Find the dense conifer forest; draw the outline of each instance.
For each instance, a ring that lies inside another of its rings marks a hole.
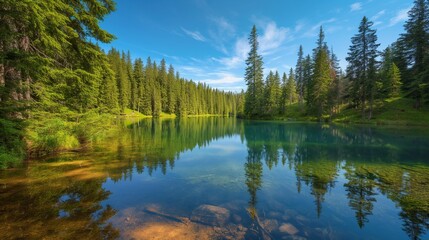
[[[311,117],[316,120],[321,121],[331,120],[342,116],[340,111],[353,109],[353,114],[359,111],[361,120],[371,120],[374,116],[374,111],[380,109],[384,102],[396,101],[410,103],[405,106],[406,110],[412,108],[427,113],[427,105],[429,98],[429,1],[421,0],[416,0],[408,15],[408,19],[404,26],[404,31],[397,40],[385,49],[379,49],[380,45],[377,40],[377,31],[373,26],[373,22],[366,17],[362,18],[356,34],[352,37],[347,59],[348,65],[344,72],[339,66],[339,61],[334,52],[325,41],[325,33],[321,25],[316,45],[310,54],[305,55],[301,45],[299,49],[298,57],[295,69],[291,69],[288,76],[285,72],[280,80],[280,73],[270,71],[265,80],[263,74],[263,58],[258,52],[259,47],[257,29],[253,27],[249,37],[249,44],[251,48],[246,63],[245,79],[247,86],[247,90],[245,94],[245,115],[250,118],[273,118],[285,116],[297,116],[297,114],[285,114],[289,108],[301,113],[300,117]],[[349,110],[346,117],[351,115]]]
[[[183,117],[190,115],[236,115],[240,104],[245,103],[242,95],[213,89],[204,84],[185,79],[162,59],[158,64],[149,57],[145,61],[138,58],[133,60],[130,53],[121,52],[113,48],[106,54],[97,43],[110,43],[116,37],[101,28],[99,24],[105,16],[115,10],[115,2],[111,0],[99,0],[65,1],[61,0],[31,1],[2,0],[0,6],[0,151],[0,166],[5,167],[17,162],[30,152],[37,154],[78,147],[92,141],[104,126],[112,125],[112,117],[119,114],[143,115],[157,117],[163,113]]]
[[[170,116],[184,117],[192,115],[216,115],[264,119],[285,119],[352,122],[358,118],[365,122],[374,119],[392,119],[387,110],[385,116],[379,113],[390,106],[411,120],[415,114],[420,121],[428,120],[427,107],[429,95],[429,0],[415,0],[404,26],[404,33],[386,49],[379,49],[376,30],[368,17],[363,17],[356,34],[352,37],[347,59],[348,65],[346,70],[340,69],[338,58],[325,40],[325,33],[322,25],[314,49],[307,54],[301,45],[298,52],[296,67],[288,73],[271,72],[265,77],[263,73],[263,58],[258,51],[259,46],[257,28],[253,26],[249,38],[250,49],[244,71],[247,90],[241,93],[225,92],[185,78],[163,59],[159,63],[148,57],[147,59],[133,58],[131,53],[112,48],[106,53],[99,47],[99,43],[109,43],[116,38],[99,26],[105,16],[115,10],[115,2],[111,0],[82,0],[68,1],[62,0],[27,1],[1,0],[0,11],[0,167],[7,167],[32,154],[38,155],[85,146],[105,134],[105,130],[114,123],[118,115],[155,117]]]

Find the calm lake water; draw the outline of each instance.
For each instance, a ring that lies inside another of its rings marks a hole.
[[[195,118],[183,120],[146,120],[122,128],[117,135],[95,145],[92,150],[82,153],[67,153],[41,161],[32,161],[24,167],[0,172],[0,239],[238,239],[429,239],[429,131],[424,129],[392,129],[295,123],[244,121],[231,118]]]

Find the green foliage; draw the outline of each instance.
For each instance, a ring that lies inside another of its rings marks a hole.
[[[346,59],[349,63],[347,70],[347,75],[352,83],[350,90],[350,95],[354,104],[361,107],[362,119],[367,117],[370,119],[372,116],[372,109],[375,92],[376,71],[377,67],[376,59],[378,56],[378,47],[376,31],[371,28],[373,23],[364,16],[359,27],[359,33],[352,37],[352,44],[349,49],[348,56]],[[369,101],[370,108],[368,116],[366,114],[366,103]]]
[[[305,69],[305,59],[303,50],[302,45],[300,45],[296,67],[295,71],[295,75],[297,88],[298,98],[300,103],[304,100],[305,90],[307,88],[304,75]]]
[[[398,40],[396,45],[398,49],[400,63],[401,76],[402,74],[404,85],[405,83],[404,89],[407,90],[409,96],[413,97],[415,101],[414,107],[418,108],[421,106],[423,98],[429,99],[429,73],[428,69],[429,61],[429,5],[428,1],[422,0],[415,0],[412,8],[408,13],[409,17],[404,26],[405,31]]]
[[[78,119],[69,120],[47,113],[46,113],[40,118],[27,120],[28,126],[26,136],[29,146],[29,152],[33,155],[43,155],[59,151],[77,149],[75,148],[88,147],[93,142],[103,138],[111,131],[115,129],[115,124],[111,114],[99,114],[93,111],[73,116]]]
[[[332,80],[330,72],[330,62],[328,54],[325,49],[320,49],[316,56],[315,64],[312,82],[311,81],[309,90],[310,94],[310,100],[312,103],[310,106],[310,111],[315,111],[318,119],[322,119],[322,116],[326,113],[327,109],[328,98],[329,88]]]
[[[60,118],[52,118],[50,119],[45,119],[37,121],[30,122],[27,135],[28,139],[27,141],[30,143],[30,147],[29,151],[38,154],[44,154],[67,149],[71,149],[75,148],[79,146],[79,142],[76,136],[73,135],[73,131],[74,123],[67,122]]]
[[[259,43],[257,38],[258,36],[256,26],[253,26],[249,38],[250,51],[246,60],[246,65],[245,80],[248,87],[246,92],[245,103],[245,108],[244,108],[246,116],[250,117],[254,117],[262,114],[262,106],[264,95],[263,69],[263,63],[262,56],[258,54]]]
[[[296,85],[294,73],[292,68],[291,67],[288,80],[286,85],[285,92],[287,105],[288,104],[290,105],[294,103],[298,100],[297,88],[297,85]]]
[[[8,167],[12,167],[18,164],[25,155],[24,148],[25,147],[22,140],[23,136],[22,130],[23,126],[21,121],[18,122],[0,118],[0,169],[6,168]]]
[[[386,73],[385,78],[383,84],[383,89],[387,97],[396,97],[400,95],[400,91],[402,83],[401,82],[401,77],[399,68],[397,67],[395,63],[391,63],[390,67]]]
[[[281,96],[280,79],[278,72],[274,74],[271,70],[268,76],[267,75],[266,83],[264,99],[265,107],[264,105],[265,113],[269,116],[273,116],[278,114],[279,110],[279,105]]]

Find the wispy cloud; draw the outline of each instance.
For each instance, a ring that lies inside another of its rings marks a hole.
[[[213,43],[215,48],[225,54],[228,54],[228,50],[226,46],[228,41],[235,36],[236,29],[235,29],[234,25],[229,22],[228,20],[223,17],[215,17],[209,19],[213,22],[215,26],[209,30],[209,34],[211,42]]]
[[[243,77],[235,76],[234,74],[227,72],[218,72],[214,73],[207,74],[210,75],[214,76],[206,79],[197,80],[200,82],[204,82],[210,85],[216,85],[220,84],[224,85],[228,85],[244,82]]]
[[[319,30],[321,26],[326,24],[335,22],[336,20],[335,18],[331,18],[331,19],[324,20],[319,22],[311,27],[308,31],[304,33],[304,37],[313,37],[317,36]]]
[[[234,32],[236,31],[234,26],[224,18],[222,17],[218,17],[220,18],[212,18],[212,21],[216,23],[220,30],[222,30],[222,32],[228,34],[228,35],[236,33]]]
[[[204,42],[205,40],[206,42],[206,39],[200,32],[196,31],[191,31],[186,29],[182,27],[183,28],[181,28],[184,33],[191,37],[195,40]]]
[[[295,28],[294,27],[295,32],[300,32],[298,31],[302,30],[305,25],[305,23],[301,21],[300,21],[296,23]]]
[[[371,21],[376,21],[377,20],[384,15],[386,11],[385,10],[381,10],[383,11],[380,11],[375,15],[372,17],[371,16]]]
[[[261,55],[269,55],[273,53],[281,47],[285,41],[292,38],[289,28],[278,27],[275,22],[271,21],[266,23],[264,27],[261,35],[259,39],[260,48],[259,48]],[[211,59],[223,65],[227,69],[232,69],[243,66],[248,53],[250,49],[248,42],[247,37],[241,37],[236,40],[233,52],[230,57],[220,58],[213,58]]]
[[[362,9],[362,4],[361,2],[357,2],[350,5],[350,11],[357,11]]]
[[[231,57],[219,58],[213,58],[214,61],[218,62],[223,65],[226,69],[232,69],[240,66],[244,64],[244,61],[250,49],[248,42],[246,37],[242,37],[238,39],[237,38],[234,48],[234,53]]]
[[[288,28],[281,27],[277,27],[276,23],[274,22],[269,22],[266,26],[264,30],[264,32],[260,39],[260,50],[262,55],[268,55],[270,54],[284,43],[287,38],[288,37],[292,38],[292,34],[291,36],[290,31]]]
[[[385,16],[386,10],[382,10],[380,11],[369,19],[373,22],[375,23],[373,25],[374,27],[382,24],[383,22],[379,20],[384,14]]]
[[[392,18],[390,20],[389,27],[393,26],[401,22],[405,21],[408,17],[408,13],[411,8],[411,7],[403,9],[402,9],[398,11],[396,15]]]

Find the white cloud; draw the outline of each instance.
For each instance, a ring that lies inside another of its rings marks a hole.
[[[222,32],[227,34],[230,35],[235,33],[235,27],[224,18],[222,17],[218,18],[213,18],[212,20],[219,28]]]
[[[219,84],[224,85],[231,85],[231,84],[244,82],[243,77],[239,77],[234,75],[234,74],[226,72],[219,72],[215,73],[210,73],[206,75],[211,75],[215,77],[213,77],[205,79],[197,80],[200,82],[204,82],[210,85],[215,85]]]
[[[411,8],[412,7],[408,7],[410,8],[402,9],[396,13],[395,17],[394,17],[390,19],[390,23],[389,26],[393,26],[396,25],[396,24],[404,21],[407,20],[408,16],[408,13]]]
[[[263,34],[260,38],[259,43],[260,41],[260,51],[262,55],[267,55],[271,54],[273,50],[275,50],[282,45],[282,44],[287,38],[289,32],[288,28],[281,27],[277,27],[275,22],[269,22],[266,26]]]
[[[383,11],[380,11],[375,15],[371,18],[371,21],[375,21],[379,19],[380,17],[384,15],[386,11],[385,10],[381,10]]]
[[[237,39],[237,40],[235,44],[233,56],[229,57],[221,58],[213,58],[213,60],[218,62],[224,66],[225,68],[230,69],[235,68],[244,64],[244,62],[250,49],[250,47],[246,38],[244,37]]]
[[[357,2],[350,5],[350,11],[357,11],[362,9],[362,4],[361,2]]]
[[[335,22],[336,20],[335,18],[331,18],[331,19],[321,21],[311,27],[308,31],[304,33],[304,37],[314,37],[318,35],[320,27],[326,24]]]
[[[228,50],[226,46],[225,45],[235,36],[236,30],[234,26],[224,18],[223,17],[219,17],[217,18],[211,18],[209,19],[213,22],[215,26],[211,28],[208,32],[210,37],[210,39],[216,49],[220,51],[225,54],[228,54]]]
[[[298,31],[302,30],[305,25],[304,23],[300,21],[301,22],[297,22],[294,29],[295,31],[296,32],[300,32]]]
[[[201,68],[190,66],[184,66],[180,67],[183,73],[186,73],[195,75],[199,75],[204,74],[204,72]]]
[[[376,21],[375,23],[374,21],[373,27],[380,25],[384,22],[381,21]]]
[[[187,35],[191,37],[195,40],[204,42],[205,40],[206,42],[206,39],[200,32],[196,31],[191,31],[186,29],[182,27],[183,28],[181,28],[183,32],[187,34]]]
[[[276,22],[268,22],[263,29],[263,34],[259,38],[259,47],[260,54],[265,56],[276,52],[288,38],[289,29],[282,27],[277,27]],[[211,59],[223,65],[227,69],[234,69],[238,67],[243,67],[246,58],[250,49],[247,37],[241,37],[236,40],[234,47],[233,53],[230,57],[220,58],[213,58]]]

